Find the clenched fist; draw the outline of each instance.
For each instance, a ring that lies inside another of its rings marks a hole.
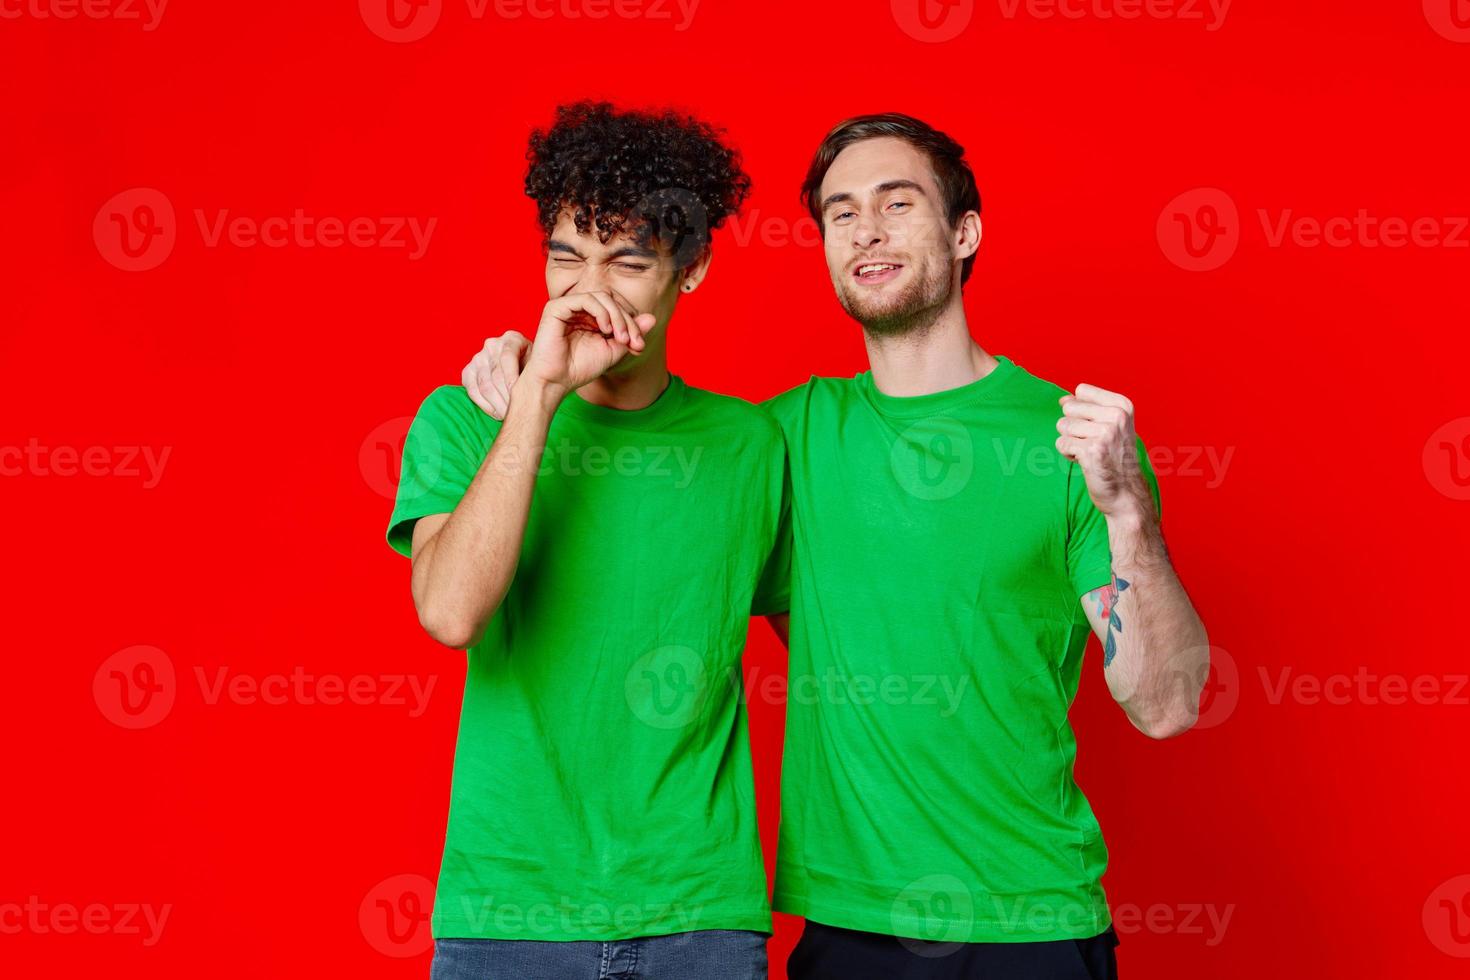
[[[1132,402],[1122,395],[1088,384],[1080,384],[1074,393],[1060,398],[1063,415],[1056,425],[1060,435],[1055,446],[1061,454],[1079,464],[1093,503],[1107,517],[1129,514],[1148,516],[1153,513],[1152,497],[1139,463]]]

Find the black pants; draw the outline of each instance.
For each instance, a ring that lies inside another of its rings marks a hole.
[[[808,920],[802,935],[788,962],[787,969],[789,980],[1117,980],[1117,969],[1114,951],[1119,941],[1112,928],[1090,939],[1015,943],[932,943],[828,926]]]

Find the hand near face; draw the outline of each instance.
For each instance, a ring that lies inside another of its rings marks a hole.
[[[511,390],[523,374],[567,393],[590,382],[631,354],[640,353],[646,345],[644,333],[654,326],[655,316],[637,312],[627,300],[610,290],[568,294],[549,301],[544,308],[534,344],[516,330],[486,341],[483,349],[463,368],[462,381],[473,401],[494,418],[503,419],[508,408]]]

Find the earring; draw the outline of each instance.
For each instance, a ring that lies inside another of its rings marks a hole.
[[[693,283],[688,283],[686,282],[683,286],[683,290],[686,292],[691,292],[695,287]]]

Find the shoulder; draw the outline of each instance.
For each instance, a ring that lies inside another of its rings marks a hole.
[[[459,385],[443,385],[430,392],[420,405],[414,420],[414,427],[420,429],[431,428],[446,439],[453,436],[491,437],[499,430],[500,423],[484,412],[471,399],[465,388]]]
[[[465,388],[460,385],[441,385],[430,392],[423,400],[420,407],[420,413],[431,412],[436,414],[455,415],[470,417],[471,413],[483,414],[470,398]]]
[[[779,441],[781,437],[780,427],[772,416],[760,406],[742,398],[690,386],[686,396],[689,407],[695,410],[699,418],[723,428],[735,429],[749,437]]]
[[[1013,376],[1009,394],[1018,400],[1050,405],[1054,406],[1059,405],[1059,399],[1068,392],[1064,387],[1035,375],[1020,365],[1012,362]]]
[[[825,377],[814,375],[805,382],[760,403],[760,407],[774,418],[784,431],[788,431],[806,417],[814,406],[840,402],[852,396],[856,391],[856,378]]]

